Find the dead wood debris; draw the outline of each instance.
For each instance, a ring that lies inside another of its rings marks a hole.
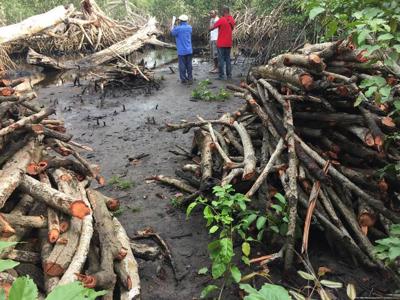
[[[400,223],[399,209],[400,176],[379,172],[385,166],[400,163],[399,141],[385,142],[390,134],[400,129],[399,123],[390,116],[391,104],[380,105],[366,100],[357,106],[353,105],[360,96],[366,99],[358,86],[362,79],[372,75],[380,75],[388,79],[389,84],[396,85],[399,79],[398,75],[376,65],[368,64],[368,58],[350,42],[345,40],[317,45],[308,45],[294,53],[288,53],[272,58],[268,64],[252,68],[248,77],[248,82],[240,87],[226,87],[243,93],[245,105],[236,112],[224,114],[220,119],[187,121],[176,124],[166,124],[166,131],[182,130],[186,132],[195,127],[191,156],[197,164],[191,167],[184,166],[181,178],[175,186],[190,194],[182,203],[187,204],[205,190],[193,185],[188,188],[194,180],[187,180],[187,174],[201,182],[201,187],[211,178],[218,183],[231,183],[249,196],[255,204],[258,200],[266,212],[274,203],[274,194],[278,191],[285,195],[288,202],[289,229],[283,254],[286,270],[292,265],[295,248],[294,235],[297,226],[304,227],[303,250],[307,248],[310,222],[314,220],[317,229],[322,227],[335,242],[336,247],[344,249],[347,257],[353,257],[361,264],[383,270],[388,270],[373,254],[373,239],[369,232],[380,232],[379,236],[385,236],[387,224]],[[400,97],[399,89],[394,87],[391,97]],[[307,214],[307,219],[297,224],[296,219]],[[174,181],[169,177],[169,185]]]
[[[10,247],[2,253],[2,257],[40,266],[43,292],[48,293],[58,285],[80,280],[88,287],[109,290],[111,295],[118,277],[122,284],[119,288],[121,293],[133,298],[140,296],[140,283],[137,264],[130,248],[128,236],[119,223],[108,210],[116,209],[118,201],[105,196],[98,192],[89,189],[90,182],[94,179],[104,184],[98,168],[86,161],[76,150],[91,149],[72,141],[73,137],[65,132],[62,121],[50,118],[55,110],[44,108],[38,111],[29,108],[33,97],[16,91],[11,82],[0,77],[0,81],[7,91],[1,95],[0,151],[0,234],[3,241],[40,241],[40,247],[28,242],[32,247],[28,250]],[[99,258],[97,266],[90,265],[88,257],[98,253]],[[91,248],[98,249],[89,254]]]

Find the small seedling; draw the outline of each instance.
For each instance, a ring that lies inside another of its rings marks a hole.
[[[181,203],[181,198],[183,197],[174,197],[170,199],[171,206],[175,208],[180,208],[182,206]]]
[[[137,207],[133,207],[135,208],[131,208],[131,212],[134,213],[140,212],[141,210],[141,208]]]
[[[112,211],[113,216],[117,217],[121,215],[125,212],[125,208],[124,207],[120,207],[119,209],[113,212]]]
[[[133,187],[134,186],[134,182],[133,181],[121,179],[122,178],[114,174],[109,181],[109,184],[112,185],[117,188],[122,189],[129,189]]]
[[[201,81],[198,85],[192,92],[192,97],[195,99],[207,101],[222,101],[226,100],[230,98],[230,93],[224,89],[222,88],[216,94],[209,90],[208,87],[211,83],[212,82],[208,79]]]

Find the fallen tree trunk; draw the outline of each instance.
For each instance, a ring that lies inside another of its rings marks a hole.
[[[38,15],[30,17],[19,23],[6,26],[0,28],[0,45],[2,44],[20,39],[24,39],[60,23],[64,21],[74,10],[74,5],[69,5],[67,6],[58,6],[51,10],[43,14]]]

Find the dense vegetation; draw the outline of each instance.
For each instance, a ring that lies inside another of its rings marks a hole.
[[[131,7],[135,7],[138,11],[142,11],[155,16],[160,20],[164,21],[170,19],[172,15],[177,15],[185,13],[191,16],[203,17],[207,17],[210,9],[219,9],[224,5],[229,5],[235,10],[239,10],[245,7],[251,7],[255,8],[261,12],[271,10],[279,1],[275,0],[271,1],[253,0],[218,0],[214,1],[208,0],[179,0],[175,1],[163,0],[121,0],[117,1],[105,0],[99,0],[95,1],[105,10],[112,5],[114,6],[115,2],[120,2],[119,9],[113,9],[112,13],[114,18],[124,17],[124,7],[129,2]],[[76,6],[80,5],[81,0],[22,0],[18,1],[0,0],[0,19],[4,20],[8,23],[19,21],[29,16],[40,13],[62,4],[72,3]]]

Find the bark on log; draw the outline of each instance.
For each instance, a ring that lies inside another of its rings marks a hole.
[[[140,296],[140,280],[139,276],[138,265],[132,252],[130,242],[125,230],[117,219],[113,218],[114,227],[116,228],[116,237],[127,250],[127,255],[124,260],[115,262],[114,269],[118,276],[124,288],[121,292],[121,300],[126,300],[135,299]]]
[[[195,131],[195,136],[194,138],[196,143],[200,149],[201,157],[201,165],[202,181],[206,181],[208,179],[212,177],[212,146],[213,144],[211,136],[206,132],[200,129]]]
[[[66,243],[56,243],[52,251],[44,265],[44,271],[48,276],[58,277],[64,274],[73,260],[75,253],[77,249],[81,233],[82,233],[82,219],[76,218],[72,218],[69,230],[66,232],[60,235],[59,241],[66,241]],[[68,195],[74,198],[82,198],[80,191],[78,180],[71,174],[65,170],[61,169],[57,169],[51,174],[57,184],[59,190]],[[86,207],[89,206],[81,200]]]
[[[156,180],[162,183],[173,186],[185,192],[191,193],[195,193],[197,190],[188,184],[178,179],[162,175],[159,175],[148,178],[148,179],[155,180]]]
[[[58,214],[53,208],[49,207],[47,208],[48,224],[48,238],[49,242],[53,244],[54,243],[58,240],[60,233],[60,228]],[[39,174],[39,178],[42,183],[47,185],[47,186],[51,187],[51,183],[47,173],[44,172]]]
[[[251,198],[263,183],[266,179],[269,173],[273,166],[274,166],[275,162],[283,150],[284,148],[284,143],[283,139],[280,139],[277,146],[275,150],[271,155],[271,156],[267,164],[253,185],[250,189],[246,194],[247,198]]]
[[[307,90],[311,90],[314,84],[314,80],[312,76],[308,73],[300,68],[292,67],[286,67],[276,68],[267,64],[266,66],[255,67],[251,70],[256,77],[259,77],[281,81],[284,83],[288,83],[293,85],[296,87]]]
[[[20,39],[25,39],[31,36],[44,30],[60,23],[64,21],[74,9],[73,5],[66,6],[58,6],[51,10],[45,13],[28,18],[23,21],[19,23],[14,24],[2,27],[0,27],[0,45],[2,44]]]
[[[370,111],[362,107],[359,107],[360,110],[364,118],[365,122],[368,126],[373,136],[375,145],[381,147],[385,138],[385,136],[382,131],[377,124],[375,120],[375,119]]]
[[[22,216],[28,213],[30,210],[34,202],[34,199],[30,196],[26,194],[25,193],[12,212],[13,214]],[[18,228],[15,228],[16,232],[13,236],[10,237],[5,239],[0,239],[10,242],[18,242],[29,232],[30,228],[25,227],[21,228],[16,227]],[[15,245],[5,248],[0,255],[0,259],[6,257],[15,247]]]
[[[29,194],[36,199],[44,202],[48,205],[69,215],[82,219],[90,213],[90,208],[79,198],[75,198],[71,196],[47,186],[41,183],[35,179],[27,175],[24,175],[20,187],[25,193]]]
[[[55,110],[51,108],[45,108],[36,114],[26,117],[25,117],[10,125],[4,128],[0,129],[0,137],[4,136],[13,132],[17,129],[19,129],[23,127],[28,124],[35,123],[36,123],[50,115],[56,112],[55,111]]]
[[[39,228],[43,228],[47,227],[47,220],[48,219],[43,216],[21,216],[17,214],[12,214],[0,213],[0,216],[5,220],[13,227],[17,226],[22,227]]]
[[[45,263],[52,252],[53,246],[48,240],[48,231],[42,228],[39,232],[40,249],[41,265],[43,269],[45,265]],[[56,287],[58,283],[60,278],[58,277],[54,277],[48,276],[45,272],[44,275],[44,282],[45,292],[48,294]]]
[[[393,212],[384,206],[384,205],[381,201],[374,198],[369,195],[357,186],[332,166],[330,166],[328,170],[329,174],[337,180],[347,188],[362,198],[371,206],[381,213],[386,217],[392,221],[397,223],[400,222],[400,217],[398,213]],[[304,150],[309,155],[321,166],[325,166],[326,162],[319,154],[312,149],[297,136],[294,136]]]
[[[40,262],[40,254],[36,252],[27,251],[21,250],[15,250],[15,249],[11,251],[11,252],[7,254],[6,258],[9,259],[24,263],[29,263],[36,264]]]
[[[0,173],[0,208],[4,206],[4,204],[12,193],[20,183],[23,179],[23,175],[28,165],[31,161],[31,155],[35,142],[31,141],[17,152],[15,154],[3,167]]]
[[[81,273],[89,251],[90,245],[91,240],[93,235],[93,217],[91,213],[84,217],[82,221],[82,229],[77,248],[71,263],[68,267],[61,279],[59,283],[61,285],[67,284],[77,280],[78,278],[76,274]],[[87,206],[91,206],[87,198],[86,191],[81,182],[78,185],[79,192],[81,197]]]
[[[289,220],[288,224],[287,239],[285,246],[284,264],[284,268],[287,272],[292,265],[294,253],[295,234],[296,226],[298,194],[297,187],[297,180],[298,162],[296,154],[296,145],[294,135],[294,124],[291,105],[290,101],[286,99],[286,102],[283,108],[284,110],[284,118],[285,122],[284,125],[287,131],[286,142],[287,140],[289,166],[287,171],[289,180],[289,185],[288,183],[289,190],[285,192],[288,199]]]
[[[72,139],[73,135],[71,134],[64,133],[50,129],[45,126],[41,124],[36,124],[32,125],[28,125],[27,127],[31,130],[37,135],[43,134],[44,135],[47,137],[54,138],[64,142],[68,142]]]
[[[254,149],[251,138],[250,137],[246,129],[242,124],[236,121],[232,124],[240,136],[242,143],[244,151],[244,168],[243,177],[242,175],[243,180],[249,180],[253,178],[255,174],[256,162],[256,158]]]
[[[284,54],[283,57],[283,64],[286,66],[297,66],[305,68],[311,69],[317,72],[321,72],[325,70],[326,66],[325,64],[320,57],[316,54],[305,55],[293,54]]]
[[[101,193],[87,188],[87,196],[93,210],[93,215],[95,222],[95,228],[99,235],[100,244],[101,260],[100,269],[95,273],[87,275],[79,275],[78,279],[82,281],[85,286],[90,287],[95,287],[108,290],[108,294],[112,294],[113,289],[115,285],[116,279],[113,266],[115,258],[121,260],[125,258],[129,249],[124,247],[119,240],[116,239],[115,234],[116,233],[112,219],[112,217],[107,209],[106,205],[102,198],[96,196]]]

